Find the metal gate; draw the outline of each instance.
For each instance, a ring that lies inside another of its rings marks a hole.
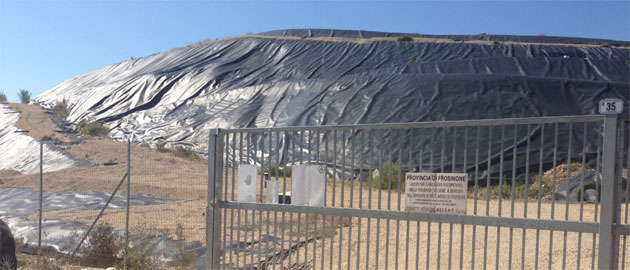
[[[436,122],[245,129],[217,129],[211,131],[208,153],[207,269],[231,268],[362,269],[470,269],[474,268],[515,269],[561,268],[588,269],[628,268],[629,243],[626,238],[630,235],[629,212],[630,190],[628,183],[629,171],[630,126],[616,115],[594,115]],[[405,175],[410,172],[466,173],[469,179],[466,215],[405,212]],[[315,164],[323,167],[326,173],[324,207],[287,205],[290,198],[292,165]],[[258,166],[256,203],[237,202],[238,164],[252,164]],[[266,179],[279,181],[279,203],[266,203]]]

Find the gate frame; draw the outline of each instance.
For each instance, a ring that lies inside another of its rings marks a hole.
[[[603,146],[602,159],[602,186],[600,198],[601,198],[601,216],[599,226],[599,244],[598,269],[617,269],[618,265],[618,254],[620,233],[615,230],[616,225],[618,225],[620,220],[620,203],[618,203],[618,193],[615,187],[619,176],[617,168],[617,145],[619,138],[619,126],[620,122],[617,114],[605,115],[604,122]]]
[[[222,181],[222,170],[223,164],[222,155],[223,147],[221,129],[210,129],[208,148],[208,189],[206,217],[206,269],[219,269],[220,265],[220,250],[221,230],[220,225],[221,219],[219,203],[221,196],[220,192]]]
[[[210,129],[208,148],[208,198],[206,214],[206,269],[220,269],[221,214],[220,208],[285,211],[302,213],[311,212],[329,212],[335,214],[357,216],[370,216],[382,211],[358,209],[334,209],[326,207],[305,207],[293,206],[293,210],[285,209],[285,205],[259,205],[255,203],[241,203],[221,201],[221,194],[223,162],[223,134],[231,132],[271,131],[283,130],[287,131],[343,129],[366,128],[386,129],[390,128],[441,127],[517,124],[533,122],[540,123],[552,123],[559,120],[564,120],[568,123],[581,121],[598,122],[603,120],[603,134],[601,196],[601,216],[598,224],[599,244],[598,269],[617,269],[619,257],[619,240],[622,234],[630,234],[630,224],[620,224],[620,210],[621,205],[618,201],[617,187],[621,184],[619,169],[623,166],[617,163],[618,152],[617,147],[619,138],[621,119],[618,114],[612,115],[597,115],[541,117],[454,121],[409,123],[365,124],[301,127],[269,128],[217,129]],[[504,223],[507,218],[482,216],[426,214],[415,213],[429,220],[444,220],[449,223],[487,225],[495,222]],[[548,220],[535,220],[525,219],[518,222],[533,221],[529,225],[537,227],[537,223],[544,224]],[[390,211],[393,215],[412,219],[408,213],[396,211]],[[549,220],[549,222],[561,224],[562,220]],[[579,222],[590,228],[589,222]]]

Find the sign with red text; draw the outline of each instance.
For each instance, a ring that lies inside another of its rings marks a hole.
[[[411,212],[431,213],[446,214],[466,214],[467,204],[467,190],[468,180],[467,174],[461,173],[407,173],[405,177],[405,197],[405,210]]]

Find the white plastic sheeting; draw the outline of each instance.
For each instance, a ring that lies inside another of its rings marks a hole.
[[[40,159],[40,143],[35,140],[30,136],[22,134],[16,126],[20,114],[9,107],[5,105],[0,104],[0,170],[12,170],[17,171],[23,174],[34,174],[39,173]],[[43,172],[49,172],[74,167],[84,167],[89,165],[86,161],[82,161],[74,159],[68,154],[56,149],[48,144],[44,144],[44,161]]]
[[[173,49],[169,51],[118,63],[71,78],[40,95],[34,100],[50,107],[63,98],[68,101],[70,114],[68,120],[76,124],[81,120],[102,122],[111,130],[108,136],[118,141],[130,138],[135,143],[165,141],[169,147],[179,143],[200,153],[206,153],[210,128],[273,127],[347,124],[412,122],[594,114],[602,97],[616,97],[628,102],[630,49],[613,47],[541,45],[547,41],[561,41],[599,44],[594,40],[545,37],[497,37],[484,35],[484,40],[535,42],[537,44],[489,44],[381,41],[363,43],[300,39],[246,37],[222,40]],[[277,35],[359,37],[395,34],[346,31],[307,31],[272,32]],[[543,159],[545,168],[551,166],[553,156],[546,150]],[[541,136],[538,129],[527,135],[534,145]],[[385,136],[381,144],[395,143],[392,136]],[[265,134],[252,143],[261,144],[269,135]],[[558,149],[566,149],[566,142],[560,141]],[[595,149],[593,140],[588,139],[589,149]],[[320,161],[330,164],[332,156]],[[343,159],[343,154],[335,153],[337,160]],[[468,160],[474,160],[474,153],[468,153]],[[468,172],[474,171],[474,164],[469,164]],[[450,153],[446,153],[445,160],[451,161]],[[525,135],[519,135],[519,141],[526,140]],[[492,167],[493,175],[500,169]],[[591,150],[586,156],[595,156]],[[488,142],[482,138],[481,146]],[[459,40],[466,37],[450,37]],[[557,155],[567,155],[562,151]]]
[[[22,246],[23,251],[33,253],[37,251],[38,235],[38,221],[27,220],[27,216],[37,213],[39,208],[39,193],[33,189],[21,187],[12,187],[8,188],[0,188],[0,215],[10,227],[16,239]],[[72,252],[87,229],[88,225],[75,221],[54,219],[45,219],[42,224],[42,246],[52,251],[68,254]],[[111,194],[106,192],[93,192],[84,193],[60,192],[62,193],[46,192],[43,197],[43,212],[69,209],[75,209],[71,211],[96,210],[101,209]],[[152,253],[161,263],[168,265],[176,265],[179,252],[173,239],[162,237],[134,235],[132,240],[146,242]],[[135,205],[155,205],[177,201],[174,199],[136,194],[132,194],[130,204]],[[126,205],[126,194],[115,195],[107,209],[124,209]],[[200,255],[201,251],[195,250],[201,247],[201,243],[195,243],[187,248]]]

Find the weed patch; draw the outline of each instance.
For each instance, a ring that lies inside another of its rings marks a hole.
[[[337,233],[337,229],[339,229],[340,225],[344,227],[348,227],[351,225],[349,217],[327,216],[322,216],[321,219],[317,216],[313,216],[312,219],[319,220],[316,230],[310,229],[307,235],[313,235],[313,231],[317,238],[329,238],[334,237]]]
[[[116,240],[116,236],[113,231],[112,227],[108,226],[97,227],[95,232],[91,235],[86,244],[87,244],[82,259],[82,264],[86,266],[100,267],[104,268],[114,266],[119,260],[117,257],[120,248]]]
[[[527,184],[527,195],[525,193],[526,187],[524,181],[515,181],[514,195],[512,195],[512,184],[510,183],[504,178],[501,185],[494,185],[487,187],[478,186],[478,199],[485,199],[488,194],[490,199],[498,199],[500,193],[502,198],[506,198],[510,199],[514,196],[515,199],[523,199],[527,196],[527,198],[538,198],[540,192],[541,199],[550,196],[554,190],[553,186],[554,182],[554,169],[552,168],[544,173],[541,178],[539,175],[532,176]],[[556,191],[559,184],[567,181],[569,177],[569,167],[571,172],[571,177],[577,176],[582,173],[582,163],[571,163],[570,167],[566,164],[562,164],[555,167],[555,179]],[[474,187],[469,187],[468,192],[468,198],[474,198]],[[593,171],[592,167],[586,166],[585,171],[588,172]]]
[[[131,270],[137,270],[154,269],[155,264],[154,263],[150,256],[150,252],[148,248],[146,248],[146,244],[138,244],[140,245],[135,245],[129,248],[127,259],[127,265],[126,269]],[[124,269],[124,262],[117,265],[116,269]]]
[[[387,189],[391,188],[392,189],[397,189],[399,184],[404,191],[405,183],[403,179],[399,179],[399,167],[397,163],[387,163],[380,169],[378,175],[375,175],[372,179],[372,184],[374,188]],[[391,175],[391,181],[389,180]]]
[[[156,150],[161,153],[164,153],[169,152],[169,149],[165,147],[165,143],[163,142],[159,143],[157,143],[156,146]]]
[[[405,42],[409,42],[414,40],[413,39],[411,36],[408,35],[404,35],[399,37],[398,36],[397,41]]]
[[[185,236],[183,227],[181,223],[178,223],[176,226],[175,234],[177,238],[176,242],[176,246],[178,250],[177,260],[178,260],[180,265],[185,266],[192,266],[192,265],[194,261],[194,254],[186,250],[186,238]]]
[[[194,160],[195,159],[199,159],[199,157],[191,150],[187,148],[180,146],[179,146],[175,148],[174,153],[175,156],[185,159],[190,159]]]
[[[270,178],[271,177],[276,177],[274,176],[281,177],[282,177],[286,174],[287,177],[290,177],[292,173],[292,168],[290,167],[283,168],[276,165],[273,165],[269,168],[265,168],[264,171],[265,172],[269,173]]]
[[[183,159],[196,160],[200,157],[191,150],[187,148],[182,146],[178,146],[174,148],[167,148],[165,142],[161,142],[156,144],[156,150],[161,153],[169,153],[175,156],[179,157]]]
[[[108,133],[110,131],[101,124],[97,122],[86,122],[85,120],[81,120],[77,125],[80,134],[82,135],[100,137],[106,136]]]
[[[66,99],[64,99],[60,101],[57,101],[55,105],[51,110],[55,115],[61,118],[65,119],[69,114],[67,103]]]

